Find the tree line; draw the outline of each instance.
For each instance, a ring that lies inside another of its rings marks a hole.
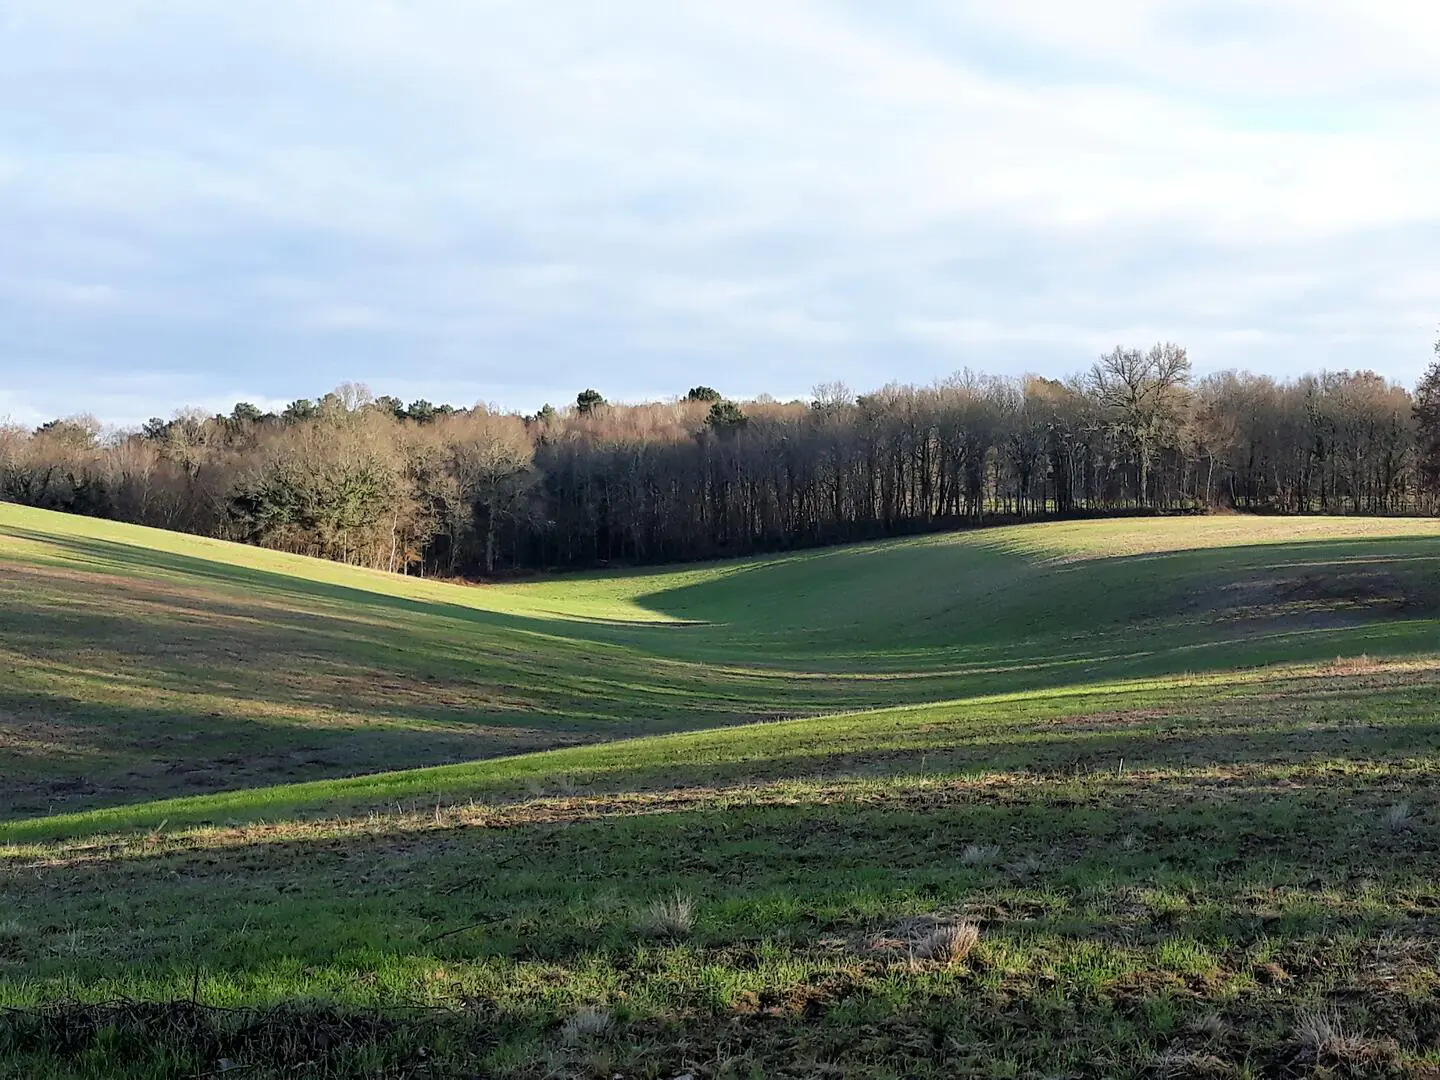
[[[1117,348],[1069,380],[997,377],[966,371],[930,386],[892,385],[858,396],[839,383],[818,386],[809,401],[731,400],[703,385],[672,401],[621,405],[588,388],[570,406],[529,415],[376,397],[354,383],[272,414],[241,402],[226,416],[189,411],[108,436],[91,417],[60,418],[33,430],[0,426],[0,499],[229,539],[406,574],[486,575],[519,570],[687,560],[1042,517],[1195,510],[1218,506],[1282,513],[1406,514],[1440,512],[1440,359],[1413,392],[1370,371],[1327,372],[1284,380],[1230,370],[1195,380],[1184,348],[1160,343],[1149,349]]]

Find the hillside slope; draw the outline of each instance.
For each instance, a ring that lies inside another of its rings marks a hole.
[[[483,587],[417,581],[193,537],[0,505],[0,742],[7,751],[0,818],[472,759],[664,731],[1074,685],[1103,680],[1359,654],[1409,656],[1433,647],[1440,588],[1440,522],[1213,518],[1036,525],[822,550],[764,559]]]
[[[245,548],[0,506],[0,780],[0,1078],[339,1077],[600,1078],[1428,1076],[1440,1068],[1440,624],[1435,605],[1440,525],[1410,521],[1200,519],[1022,527],[704,566],[476,588],[397,579]]]

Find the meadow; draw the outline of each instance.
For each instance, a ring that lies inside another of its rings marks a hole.
[[[163,532],[0,506],[0,1077],[935,1077],[1440,1075],[1440,521],[1217,516],[1016,526],[719,563],[479,586],[420,581]]]

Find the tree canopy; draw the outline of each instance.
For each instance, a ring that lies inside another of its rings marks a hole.
[[[243,401],[222,416],[189,409],[130,433],[104,433],[93,417],[58,419],[31,431],[0,427],[0,498],[256,543],[401,572],[462,574],[701,558],[1043,516],[1191,510],[1216,505],[1280,512],[1404,513],[1440,511],[1440,354],[1414,393],[1371,372],[1323,372],[1285,381],[1232,370],[1194,379],[1185,349],[1163,342],[1148,349],[1116,347],[1076,378],[1001,378],[966,370],[927,388],[891,384],[858,396],[840,382],[817,386],[809,401],[729,400],[703,385],[671,401],[619,406],[587,388],[570,410],[543,408],[531,416],[374,396],[357,383],[292,403],[276,416]]]
[[[589,414],[607,403],[605,399],[597,390],[587,389],[577,395],[576,404],[577,411],[583,414]]]

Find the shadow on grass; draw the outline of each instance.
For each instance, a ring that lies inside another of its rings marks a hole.
[[[642,602],[673,618],[705,617],[707,626],[627,625],[490,612],[461,604],[408,598],[115,542],[10,528],[6,532],[62,549],[95,569],[137,579],[133,594],[110,582],[116,612],[21,602],[0,613],[0,635],[30,660],[30,685],[0,694],[0,728],[19,749],[1,769],[13,814],[80,808],[144,798],[483,758],[567,743],[786,716],[1073,686],[1109,679],[1206,671],[1345,655],[1404,656],[1433,651],[1440,639],[1422,579],[1437,560],[1435,540],[1399,539],[1259,545],[1057,564],[1011,551],[936,543],[863,545],[746,562],[720,580],[649,595]],[[1367,595],[1310,598],[1311,615],[1245,609],[1251,599],[1278,602],[1272,584],[1216,602],[1208,594],[1229,581],[1341,577],[1359,574]],[[141,579],[156,571],[215,592],[168,607],[149,593],[166,585]]]
[[[870,782],[908,773],[981,777],[995,773],[1049,780],[1162,769],[1303,768],[1404,767],[1433,762],[1440,753],[1440,669],[1428,668],[1258,677],[1236,687],[1201,681],[1186,685],[1146,684],[1095,690],[1064,690],[1029,699],[957,702],[948,709],[901,710],[709,731],[639,743],[607,742],[556,752],[429,770],[362,775],[346,781],[230,790],[222,794],[109,809],[92,817],[41,819],[0,825],[0,837],[18,841],[153,828],[162,821],[175,826],[446,806],[472,799],[500,800],[585,791],[614,794],[812,781]]]
[[[1354,632],[1369,620],[1430,620],[1440,615],[1440,539],[1432,537],[1387,537],[1358,540],[1270,543],[1060,561],[1002,544],[894,544],[826,549],[819,558],[754,563],[740,573],[641,596],[642,604],[667,615],[717,618],[757,611],[778,617],[785,626],[815,628],[828,645],[827,626],[862,637],[875,634],[874,653],[881,656],[908,643],[944,645],[946,637],[991,651],[1021,647],[1067,635],[1090,635],[1135,629],[1181,631],[1187,626],[1211,643],[1262,627],[1244,625],[1291,615],[1312,627]],[[1343,619],[1326,624],[1327,613]]]
[[[158,1046],[209,1072],[220,1058],[295,1068],[286,1046],[339,1076],[417,1075],[420,1047],[438,1075],[576,1075],[623,1073],[655,1066],[719,1070],[744,1045],[767,1076],[803,1055],[856,1075],[939,1077],[1006,1057],[1022,1073],[1146,1077],[1150,1054],[1185,1043],[1185,1024],[1219,1014],[1232,1035],[1194,1045],[1286,1076],[1297,1052],[1288,1033],[1302,1013],[1343,1009],[1349,1030],[1379,1030],[1405,1048],[1425,1048],[1440,1032],[1433,971],[1440,956],[1440,851],[1433,834],[1440,731],[1430,671],[1397,688],[1369,675],[1294,680],[1211,701],[1197,718],[1186,704],[1114,710],[1099,716],[1025,716],[979,745],[955,731],[906,729],[907,746],[854,745],[831,755],[798,730],[751,761],[695,760],[628,772],[617,796],[590,782],[539,798],[340,823],[294,824],[85,844],[13,859],[5,897],[19,915],[1,942],[0,997],[43,1007],[0,1017],[0,1041],[24,1039],[34,1060],[109,1046],[113,1064],[149,1061]],[[73,997],[152,1003],[198,998],[260,1008],[288,1002],[302,1024],[353,1016],[358,1034],[319,1047],[275,1029],[243,1028],[253,1013],[175,1033],[163,1008],[120,1034],[101,1035],[83,1005],[58,1006],[56,1026],[44,1027],[44,1002]],[[976,955],[954,966],[916,963],[915,933],[963,918],[980,926]],[[694,928],[657,941],[641,928],[647,904],[680,891],[695,901]],[[589,1004],[613,1009],[615,1031],[596,1043],[565,1044],[560,1024]]]
[[[1169,994],[1196,1012],[1255,1004],[1256,979],[1285,980],[1281,999],[1354,1001],[1365,942],[1384,942],[1393,967],[1375,995],[1396,994],[1394,957],[1405,958],[1404,978],[1421,977],[1434,961],[1440,918],[1440,852],[1423,827],[1387,829],[1383,811],[1400,792],[1372,777],[1294,779],[1215,789],[1179,776],[1021,786],[951,799],[918,787],[889,803],[808,800],[564,821],[474,824],[297,840],[256,837],[254,845],[118,854],[105,861],[32,867],[10,891],[25,911],[44,911],[44,930],[25,940],[0,981],[159,1001],[192,985],[224,988],[228,1000],[330,1000],[342,1007],[385,1001],[370,1015],[395,1019],[397,1004],[443,1005],[525,1029],[543,1043],[577,1004],[626,1002],[637,1017],[699,1022],[743,1018],[749,1001],[815,1000],[792,1020],[815,1023],[834,1013],[836,1045],[850,1051],[863,1036],[842,1010],[863,1003],[893,1021],[943,997],[974,1020],[1000,1009],[1055,1031],[1052,988],[1061,980],[1069,1007],[1092,1013]],[[965,917],[982,928],[979,960],[952,972],[917,967],[905,950],[906,926]],[[639,929],[645,903],[680,891],[696,900],[697,922],[679,941],[655,942]],[[73,928],[102,929],[103,937],[66,938]],[[1408,1023],[1438,1019],[1424,1009]]]
[[[1073,622],[1059,627],[1080,634],[1107,627],[1126,627],[1161,613],[1201,616],[1244,610],[1252,596],[1242,593],[1237,603],[1207,602],[1204,594],[1224,585],[1222,575],[1269,574],[1275,586],[1294,585],[1296,578],[1335,576],[1355,579],[1355,592],[1313,590],[1305,596],[1321,615],[1326,604],[1350,608],[1356,618],[1428,620],[1440,613],[1440,540],[1427,537],[1277,543],[1087,559],[1057,564],[1043,557],[999,546],[889,543],[832,548],[774,559],[746,560],[739,569],[711,581],[643,595],[640,602],[673,621],[632,624],[606,620],[547,618],[499,612],[437,600],[419,600],[111,541],[61,536],[12,527],[6,532],[65,550],[124,575],[155,568],[186,577],[236,586],[249,594],[281,600],[298,596],[334,602],[350,610],[375,610],[454,619],[498,630],[593,644],[650,644],[663,656],[665,639],[691,644],[706,637],[693,631],[715,624],[686,617],[756,610],[755,598],[764,598],[760,610],[788,611],[784,627],[806,635],[835,621],[849,631],[853,623],[835,615],[874,616],[872,592],[905,583],[917,608],[952,617],[961,643],[997,648],[1025,646],[1053,635],[1056,612]],[[960,561],[967,562],[962,579],[981,595],[935,596],[934,584],[952,578]],[[728,649],[745,647],[744,627],[724,626],[714,642]],[[895,615],[906,623],[916,621],[909,605],[902,605]],[[999,642],[988,635],[996,627],[1008,633]],[[784,663],[784,658],[757,657],[757,663]],[[928,630],[914,636],[929,645]],[[868,651],[884,656],[884,645]]]

